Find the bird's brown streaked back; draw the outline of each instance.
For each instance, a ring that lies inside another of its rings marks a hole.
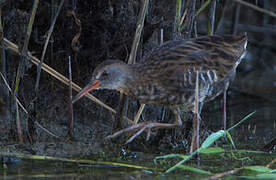
[[[140,94],[152,94],[147,98],[143,95],[141,96],[143,102],[148,101],[152,103],[157,102],[163,104],[182,104],[190,103],[194,100],[193,96],[195,85],[196,71],[199,72],[200,85],[202,96],[216,96],[220,94],[220,92],[214,91],[213,88],[218,88],[217,85],[226,82],[233,78],[237,66],[240,62],[241,57],[245,52],[247,41],[247,35],[237,36],[219,36],[206,36],[198,38],[174,41],[170,41],[152,51],[153,52],[146,56],[140,64],[136,64],[133,69],[136,71],[138,77],[144,77],[136,80],[136,82],[142,86],[137,89],[145,89],[149,92],[140,92]],[[158,92],[160,96],[154,96],[154,91]],[[139,96],[139,92],[135,92],[135,96]],[[168,97],[169,94],[174,94],[170,97]],[[152,82],[150,83],[143,83],[145,82]]]
[[[222,36],[214,35],[216,36],[205,36],[197,38],[173,41],[170,41],[155,49],[139,63],[131,65],[124,64],[120,61],[111,61],[105,62],[96,68],[93,74],[92,81],[99,81],[95,88],[102,88],[115,89],[138,99],[143,103],[150,104],[164,104],[192,106],[194,102],[194,93],[196,78],[196,72],[199,71],[199,87],[200,92],[199,101],[202,102],[212,99],[221,93],[221,89],[223,85],[228,83],[234,76],[236,67],[240,62],[240,60],[245,51],[247,40],[247,35],[237,36],[226,35]],[[105,78],[101,77],[106,74]]]

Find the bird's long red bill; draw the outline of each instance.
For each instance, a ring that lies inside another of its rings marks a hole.
[[[94,80],[96,81],[92,81],[81,90],[74,98],[72,102],[73,103],[74,103],[81,98],[94,89],[98,88],[100,83],[100,81],[98,80]]]

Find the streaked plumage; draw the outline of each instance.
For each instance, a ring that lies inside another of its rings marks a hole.
[[[181,106],[185,111],[189,111],[193,110],[195,99],[196,73],[199,72],[199,102],[206,102],[213,99],[223,92],[225,87],[228,87],[229,81],[234,78],[236,69],[246,49],[247,39],[247,35],[236,36],[226,35],[222,36],[214,35],[182,40],[170,41],[160,46],[144,57],[142,61],[136,64],[130,65],[118,60],[108,60],[104,62],[95,69],[90,82],[75,98],[74,102],[93,89],[114,89],[138,99],[141,103],[148,104],[163,104],[173,106]]]
[[[170,41],[166,43],[154,50],[139,63],[132,65],[127,65],[123,63],[110,60],[109,63],[105,63],[105,68],[101,67],[95,71],[99,73],[110,65],[117,66],[121,66],[122,69],[128,69],[129,73],[127,79],[119,89],[126,94],[139,99],[141,103],[150,104],[158,104],[181,105],[188,110],[191,108],[194,101],[194,97],[196,77],[196,71],[199,71],[199,84],[200,90],[199,101],[202,102],[212,100],[222,92],[224,85],[228,83],[234,76],[237,65],[239,64],[242,56],[244,54],[247,40],[246,35],[242,36],[206,36],[201,38],[175,41]]]

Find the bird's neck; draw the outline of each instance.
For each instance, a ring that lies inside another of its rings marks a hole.
[[[123,79],[124,79],[122,83],[120,83],[120,87],[117,90],[129,96],[134,96],[134,92],[133,91],[136,86],[136,84],[139,80],[139,79],[143,78],[136,70],[136,64],[131,64],[133,65],[127,65],[125,68],[125,70],[126,74],[125,74]]]

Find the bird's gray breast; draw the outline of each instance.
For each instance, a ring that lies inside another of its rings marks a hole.
[[[133,96],[138,99],[141,103],[150,104],[167,104],[167,99],[168,93],[167,95],[166,90],[155,83],[153,82],[150,83],[140,84],[135,87],[132,91]]]

